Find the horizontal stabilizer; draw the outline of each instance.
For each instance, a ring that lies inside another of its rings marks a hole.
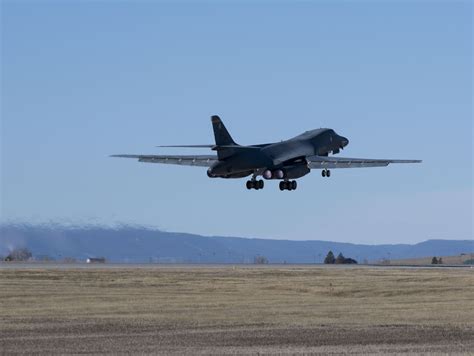
[[[211,148],[211,149],[216,145],[160,145],[155,147],[173,148]]]
[[[260,147],[250,146],[230,145],[215,145],[213,148],[213,150],[226,149],[247,150],[256,150],[260,149]]]
[[[160,145],[155,147],[166,148],[209,148],[213,150],[233,149],[240,150],[255,149],[259,149],[262,147],[254,146],[242,146],[234,144],[231,144],[227,145]]]

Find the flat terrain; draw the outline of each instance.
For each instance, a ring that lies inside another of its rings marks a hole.
[[[398,259],[390,260],[390,265],[431,265],[432,260],[433,256],[429,256],[425,257],[408,259]],[[474,258],[474,253],[466,254],[455,256],[441,256],[442,260],[444,265],[464,265],[466,261]],[[435,256],[439,258],[440,256]]]
[[[393,353],[468,354],[474,347],[474,268],[417,268],[337,267],[323,268],[315,266],[217,267],[125,267],[103,268],[94,266],[61,268],[0,266],[0,353],[11,354],[119,353],[178,354],[235,354],[354,353],[367,354]]]

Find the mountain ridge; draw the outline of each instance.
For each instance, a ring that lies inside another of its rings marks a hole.
[[[414,244],[387,244],[373,245],[317,240],[281,240],[257,238],[206,236],[187,233],[167,232],[157,229],[132,225],[120,225],[112,227],[97,225],[25,224],[13,223],[0,225],[0,255],[7,255],[13,248],[24,247],[30,249],[34,256],[47,255],[56,259],[68,257],[83,260],[89,257],[102,256],[113,262],[132,262],[209,263],[252,263],[255,256],[265,256],[270,263],[320,263],[330,249],[337,255],[340,252],[361,262],[365,260],[372,261],[383,259],[393,259],[460,254],[472,252],[474,248],[474,240],[454,240],[432,239]]]

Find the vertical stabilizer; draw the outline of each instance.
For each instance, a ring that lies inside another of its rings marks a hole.
[[[214,132],[216,145],[236,145],[231,136],[227,130],[219,116],[215,115],[211,117]]]
[[[214,133],[216,145],[216,148],[218,155],[219,160],[224,159],[230,156],[234,153],[234,149],[230,148],[219,148],[219,146],[226,146],[237,145],[232,138],[219,116],[215,115],[211,117],[211,121],[213,126]]]

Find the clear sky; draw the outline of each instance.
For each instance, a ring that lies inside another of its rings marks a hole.
[[[473,239],[473,177],[472,2],[319,2],[137,2],[24,2],[2,1],[1,14],[1,215],[2,221],[98,223],[103,224],[129,223],[152,226],[167,230],[202,234],[289,239],[313,239],[368,243],[416,242],[432,238]],[[114,153],[173,154],[186,153],[209,154],[206,150],[157,149],[158,144],[213,144],[210,115],[219,114],[238,144],[274,142],[313,128],[329,127],[351,140],[342,157],[424,159],[422,165],[394,165],[384,168],[333,170],[331,179],[322,178],[318,170],[300,180],[297,192],[280,192],[276,182],[267,182],[264,191],[246,191],[245,180],[208,179],[205,168],[156,165],[107,157]]]

